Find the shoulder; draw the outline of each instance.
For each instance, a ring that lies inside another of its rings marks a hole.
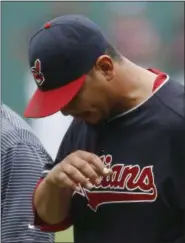
[[[33,157],[35,154],[46,157],[49,159],[51,159],[40,141],[34,133],[29,125],[17,114],[8,107],[2,104],[1,111],[2,126],[1,131],[1,152],[2,156],[5,156],[9,153],[14,153],[14,155],[16,151],[19,151],[20,155],[23,156],[30,154]]]
[[[168,123],[172,125],[180,128],[185,125],[185,87],[181,84],[172,80],[169,80],[156,94],[156,96],[162,109],[161,108],[161,112],[163,112],[163,119],[165,119]]]
[[[162,91],[157,94],[161,107],[161,118],[165,123],[165,127],[169,134],[171,139],[171,152],[176,151],[177,151],[176,155],[180,156],[185,155],[184,151],[185,137],[185,89],[184,85],[181,84],[172,80],[170,80],[167,84],[167,86],[160,90]]]

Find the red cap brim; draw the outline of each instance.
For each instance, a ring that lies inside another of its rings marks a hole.
[[[83,76],[76,80],[66,85],[59,88],[47,91],[42,91],[38,89],[36,91],[30,101],[24,112],[24,116],[30,118],[37,118],[46,117],[56,113],[68,104],[80,90],[85,81],[86,75],[83,75]]]

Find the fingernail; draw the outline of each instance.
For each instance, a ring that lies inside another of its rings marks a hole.
[[[105,167],[103,170],[103,173],[106,174],[110,173],[111,170]]]
[[[113,172],[110,168],[109,170],[109,173],[112,174],[113,174]]]
[[[86,185],[86,186],[88,189],[92,189],[93,187],[93,185],[92,184],[88,182]]]
[[[95,180],[95,182],[97,185],[101,184],[101,179],[99,178]]]

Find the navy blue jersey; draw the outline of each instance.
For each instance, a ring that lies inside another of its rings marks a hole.
[[[65,156],[78,149],[80,149],[95,153],[101,157],[102,161],[107,167],[112,168],[113,175],[102,179],[101,185],[95,187],[91,190],[81,188],[81,192],[76,192],[73,194],[71,211],[70,215],[71,221],[74,227],[74,235],[75,243],[100,243],[104,242],[109,243],[181,243],[185,242],[185,97],[184,86],[169,80],[144,103],[131,111],[99,126],[91,127],[81,121],[74,120],[67,132],[61,145],[56,159],[55,164],[61,162]],[[50,169],[54,166],[49,164],[45,167],[45,171]]]

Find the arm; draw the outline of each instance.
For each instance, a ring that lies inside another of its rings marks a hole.
[[[35,215],[35,225],[39,226],[43,230],[55,231],[63,230],[69,227],[72,223],[70,219],[70,214],[72,195],[75,190],[79,190],[79,184],[87,189],[91,189],[93,184],[97,184],[97,185],[101,182],[100,177],[105,176],[112,172],[105,168],[103,164],[99,157],[94,154],[83,151],[77,150],[79,145],[78,143],[74,143],[71,134],[68,130],[61,145],[57,158],[53,166],[48,164],[46,165],[45,170],[44,177],[38,186],[35,191],[34,197]],[[76,141],[80,137],[76,136]]]
[[[34,228],[30,228],[27,226],[33,222],[32,200],[31,199],[34,188],[41,174],[43,166],[43,161],[46,161],[50,159],[47,155],[45,151],[38,147],[28,144],[19,143],[15,145],[6,151],[2,156],[2,173],[3,183],[4,187],[2,192],[3,196],[2,219],[1,230],[2,242],[54,242],[54,234],[41,232],[39,229]]]
[[[72,194],[72,190],[68,188],[63,188],[57,187],[47,182],[47,178],[48,174],[54,166],[61,162],[66,156],[73,152],[74,143],[73,136],[73,132],[75,124],[74,120],[67,131],[61,144],[54,164],[50,163],[45,164],[41,179],[39,181],[35,189],[35,192],[33,196],[33,203],[35,214],[34,225],[38,226],[44,231],[52,231],[54,232],[64,230],[72,225],[72,221],[70,217],[70,209]],[[38,216],[42,214],[42,219]]]
[[[34,225],[41,226],[40,228],[44,231],[52,231],[54,232],[64,230],[71,226],[72,224],[71,220],[69,216],[72,195],[73,191],[69,188],[63,188],[57,187],[49,182],[47,181],[47,177],[44,179],[43,177],[38,183],[35,191],[33,205],[34,203],[35,218]],[[41,215],[42,219],[38,216]]]

